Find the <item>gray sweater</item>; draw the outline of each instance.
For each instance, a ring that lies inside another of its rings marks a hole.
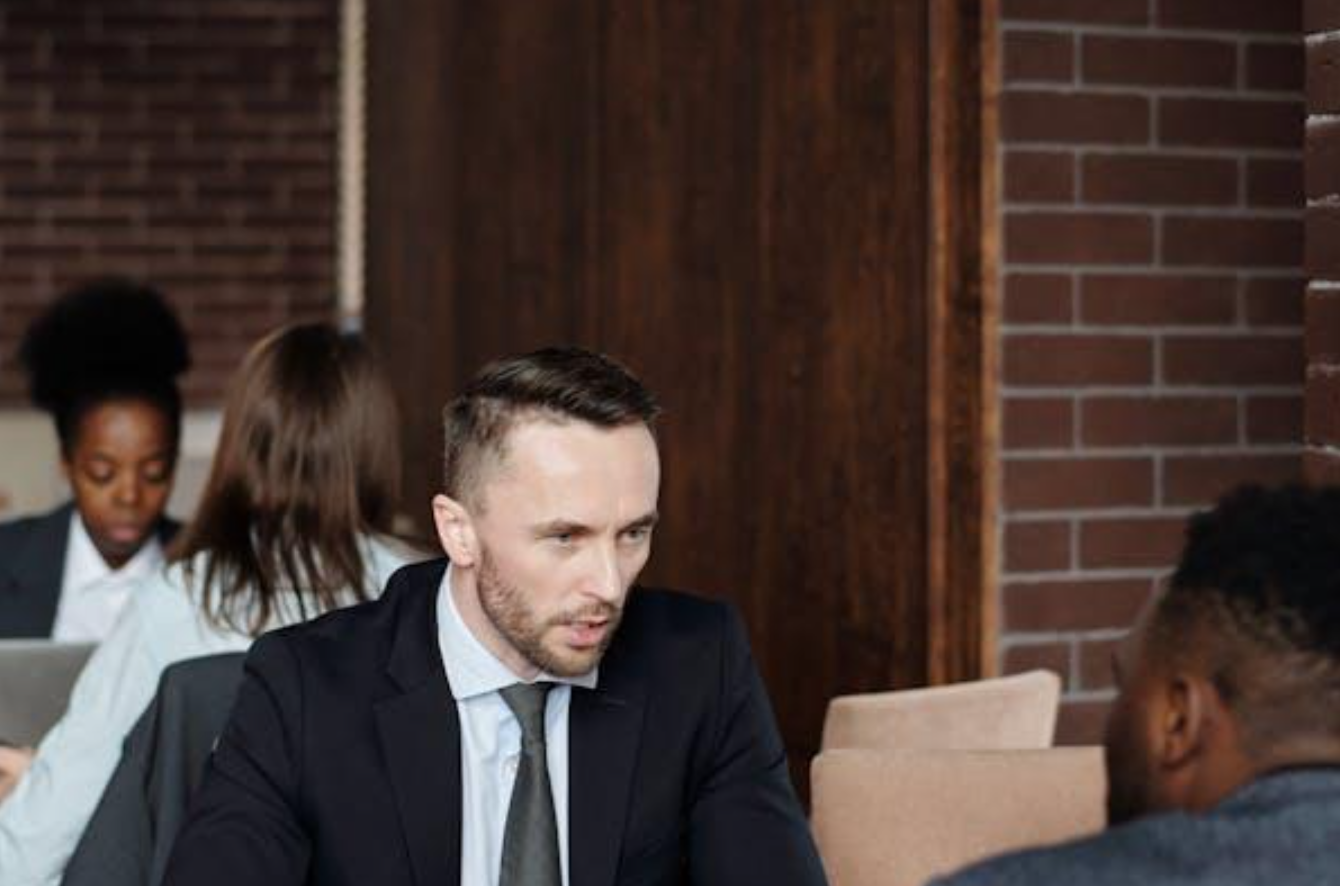
[[[938,886],[1050,886],[1054,884],[1084,884],[1088,886],[1315,886],[1340,883],[1340,768],[1285,769],[1247,784],[1206,814],[1169,813],[1140,819],[1094,836],[1048,848],[1021,851],[980,863],[954,875],[932,882]]]

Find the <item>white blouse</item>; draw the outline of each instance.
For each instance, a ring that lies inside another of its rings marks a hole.
[[[162,569],[164,560],[162,547],[156,534],[152,534],[130,560],[117,569],[110,568],[88,534],[78,511],[73,510],[64,560],[60,595],[52,632],[52,640],[64,642],[96,643],[103,640],[112,630],[133,589]]]
[[[254,637],[222,628],[207,620],[179,565],[173,565],[136,588],[112,632],[95,651],[74,686],[66,713],[41,742],[31,766],[9,797],[0,806],[0,881],[6,886],[56,886],[120,758],[123,740],[152,699],[163,669],[176,662],[212,654],[247,650]],[[371,586],[380,591],[393,571],[416,558],[408,551],[370,538],[365,548]],[[280,606],[273,628],[299,620],[296,606]]]

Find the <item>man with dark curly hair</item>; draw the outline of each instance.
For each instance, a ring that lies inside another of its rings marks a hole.
[[[1167,592],[1152,604],[1113,662],[1120,693],[1109,719],[1106,741],[1111,830],[1055,848],[1026,851],[981,864],[946,880],[941,886],[1059,883],[1229,886],[1340,883],[1340,490],[1247,487],[1229,494],[1212,510],[1190,519],[1183,555]]]

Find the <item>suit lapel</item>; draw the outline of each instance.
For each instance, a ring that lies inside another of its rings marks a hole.
[[[438,651],[435,612],[436,588],[441,579],[444,564],[413,572],[414,585],[405,589],[396,614],[397,622],[387,672],[394,689],[375,705],[377,728],[416,882],[421,886],[459,886],[462,814],[459,721]]]
[[[607,670],[602,664],[602,688],[591,690],[573,688],[569,727],[569,854],[570,882],[584,886],[613,886],[626,824],[632,780],[640,741],[644,711],[641,685],[629,680],[618,686],[606,682]]]

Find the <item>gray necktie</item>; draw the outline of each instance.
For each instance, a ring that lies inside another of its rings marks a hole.
[[[547,767],[544,718],[547,695],[553,683],[515,684],[500,691],[502,697],[518,720],[522,730],[522,750],[508,810],[504,835],[499,886],[561,886],[561,880],[556,821]]]

